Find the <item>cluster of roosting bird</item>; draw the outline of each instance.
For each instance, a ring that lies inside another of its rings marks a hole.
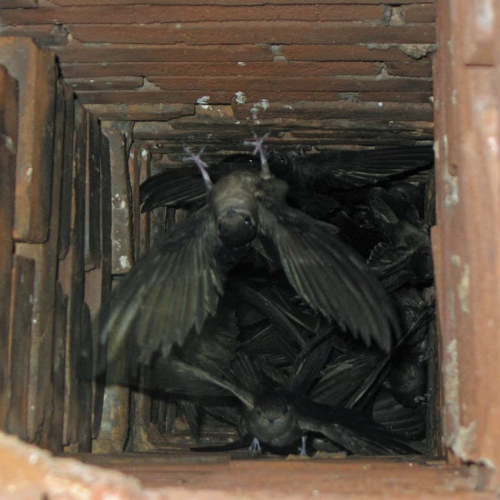
[[[195,165],[168,169],[142,183],[143,212],[162,206],[190,209],[190,215],[165,233],[124,278],[103,321],[100,340],[107,349],[106,368],[109,383],[124,383],[176,395],[195,434],[208,415],[236,426],[239,440],[198,450],[225,450],[248,447],[253,451],[311,454],[318,450],[368,455],[413,454],[421,451],[426,432],[428,396],[429,326],[434,318],[432,262],[428,229],[433,217],[427,198],[429,171],[433,161],[432,149],[426,148],[329,152],[316,154],[265,151],[262,139],[256,139],[254,155],[233,155],[208,168],[201,156],[186,149]]]

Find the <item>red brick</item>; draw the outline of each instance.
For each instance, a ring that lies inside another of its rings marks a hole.
[[[120,77],[118,78],[113,78],[77,79],[66,79],[66,83],[75,91],[80,90],[104,90],[104,91],[137,89],[143,86],[143,77]]]
[[[86,113],[80,104],[76,101],[74,119],[74,139],[70,140],[74,148],[70,171],[71,175],[70,232],[70,238],[68,251],[64,258],[59,264],[59,278],[63,289],[63,293],[68,296],[68,307],[66,341],[65,382],[65,400],[63,445],[78,443],[80,402],[78,369],[81,345],[81,333],[84,292],[84,240],[85,218],[85,192],[87,120]]]
[[[65,8],[51,6],[41,7],[34,11],[14,10],[2,13],[2,22],[9,25],[22,24],[134,24],[221,21],[284,21],[288,20],[305,21],[370,21],[381,20],[383,16],[383,9],[381,5],[344,5],[314,4],[310,5],[290,4],[284,8],[280,5],[243,5],[222,6],[206,4],[201,6],[174,4],[167,7],[159,5],[125,5],[118,8],[101,3],[103,5]]]
[[[64,87],[66,104],[65,107],[64,145],[63,158],[63,175],[61,189],[61,204],[59,230],[59,244],[58,249],[59,259],[64,259],[68,252],[70,245],[70,240],[72,220],[72,200],[73,178],[73,161],[74,151],[73,144],[75,104],[74,95],[67,86]]]
[[[194,106],[185,104],[152,104],[87,104],[85,107],[89,112],[102,120],[138,120],[142,121],[157,120],[168,120],[186,115],[194,114]],[[165,101],[163,98],[159,101]]]
[[[387,62],[386,65],[387,70],[390,75],[408,77],[424,77],[428,78],[432,77],[432,68],[431,61],[425,61],[423,62],[406,63],[396,62]]]
[[[3,0],[1,8],[6,9],[12,8],[16,9],[21,8],[34,8],[38,6],[38,0]]]
[[[61,63],[84,62],[94,62],[102,64],[109,62],[162,62],[166,61],[173,62],[245,61],[270,61],[274,58],[268,46],[238,45],[218,45],[190,46],[182,44],[172,45],[128,44],[126,46],[109,44],[102,46],[89,46],[74,41],[63,47],[53,47]]]
[[[66,27],[62,25],[47,24],[45,25],[32,25],[28,23],[24,25],[8,26],[2,26],[0,29],[1,36],[9,36],[30,37],[34,39],[38,45],[45,46],[55,45],[58,46],[65,45],[68,41],[68,31]],[[28,12],[36,12],[35,10],[31,10]]]
[[[230,77],[208,78],[164,77],[153,77],[149,80],[163,90],[198,90],[205,95],[209,95],[211,91],[224,91],[243,92],[260,90],[264,92],[283,91],[331,91],[336,92],[375,91],[423,91],[433,89],[431,80],[403,78],[394,78],[380,79],[374,78],[320,77],[314,78],[300,77],[278,78],[280,77],[268,78],[250,77],[246,78]],[[261,98],[266,98],[265,93]]]
[[[78,451],[89,453],[91,452],[92,438],[92,372],[93,364],[92,360],[93,342],[93,335],[90,311],[88,306],[84,301],[83,306],[81,322],[81,347],[79,363],[79,410],[80,408],[79,418]]]
[[[432,91],[423,92],[360,92],[356,94],[358,100],[362,101],[383,102],[398,102],[421,103],[429,103],[432,96]]]
[[[298,102],[290,104],[286,103],[270,103],[267,109],[259,111],[258,115],[259,119],[292,118],[298,117],[302,120],[307,119],[318,119],[339,118],[360,119],[383,118],[390,120],[405,119],[429,121],[433,118],[432,104],[385,103],[367,102],[361,103],[345,101],[326,103],[302,103]],[[251,119],[253,115],[252,110],[255,109],[253,103],[243,105],[233,105],[234,115],[239,120]]]
[[[141,166],[140,149],[135,142],[130,151],[128,161],[128,174],[130,185],[132,212],[132,227],[134,243],[134,259],[136,260],[140,254],[140,230],[141,214],[140,192],[139,185],[140,187]]]
[[[174,91],[153,91],[149,92],[141,91],[139,96],[137,92],[79,92],[78,95],[81,102],[85,103],[87,108],[98,115],[102,111],[108,119],[124,119],[151,120],[160,119],[159,114],[153,111],[144,111],[149,106],[156,106],[156,103],[181,103],[196,104],[197,100],[205,95],[202,91],[176,90]],[[264,98],[270,101],[336,101],[342,99],[342,93],[307,90],[301,91],[250,91],[244,92],[248,102],[257,102]],[[352,92],[354,100],[380,102],[388,101],[405,102],[428,102],[432,94],[432,89],[426,91],[394,91],[390,92],[378,91],[372,91]],[[211,91],[208,105],[219,104],[229,104],[235,97],[235,93],[231,91]]]
[[[215,22],[172,24],[150,24],[145,26],[104,24],[97,27],[85,25],[69,25],[72,36],[81,42],[132,43],[163,43],[167,44],[182,43],[207,45],[224,43],[237,44],[264,44],[299,43],[312,44],[381,43],[433,43],[435,39],[434,26],[425,24],[417,26],[397,26],[365,25],[357,23],[313,22],[229,22],[219,23]]]
[[[61,85],[59,83],[56,101],[55,141],[51,161],[52,179],[50,207],[51,206],[49,238],[43,243],[16,243],[16,254],[32,259],[36,262],[33,296],[33,324],[31,330],[31,340],[29,370],[28,417],[28,427],[29,439],[43,445],[47,445],[52,407],[52,371],[46,367],[52,367],[54,320],[55,292],[58,269],[57,251],[58,245],[60,200],[62,173],[63,145],[64,108],[65,104]]]
[[[289,61],[389,61],[394,60],[413,61],[411,57],[405,54],[396,47],[391,47],[382,49],[359,45],[330,44],[320,45],[303,45],[291,44],[280,46],[279,53]]]
[[[200,141],[204,141],[211,144],[223,141],[227,143],[234,140],[241,144],[251,133],[246,124],[241,125],[237,125],[238,120],[232,120],[232,123],[228,121],[225,127],[231,131],[229,135],[225,130],[220,130],[212,128],[208,131],[206,124],[197,127],[195,123],[191,122],[182,128],[173,128],[170,124],[163,122],[150,122],[136,123],[134,130],[134,138],[137,140],[155,140],[160,146],[165,141],[181,142],[189,136],[190,140]],[[154,147],[152,151],[158,152]],[[179,151],[182,153],[182,146]],[[209,149],[206,153],[210,153]],[[230,141],[227,136],[230,136]]]
[[[303,75],[308,76],[361,75],[365,76],[376,75],[378,66],[375,62],[296,62],[277,61],[273,62],[265,62],[227,63],[223,62],[211,63],[144,63],[136,62],[132,63],[88,64],[78,64],[62,65],[62,76],[67,79],[76,78],[98,78],[124,76],[130,77],[135,76],[190,76],[198,77],[217,76],[223,75],[228,76],[290,76],[294,77]]]
[[[99,137],[99,125],[96,118],[88,115],[87,146],[86,179],[85,220],[85,272],[100,266],[101,231],[101,177],[99,161],[100,144]]]
[[[436,14],[435,9],[433,4],[417,4],[419,3],[411,5],[405,5],[403,8],[403,12],[404,20],[408,23],[431,23],[435,22],[436,18]]]
[[[106,316],[111,292],[111,260],[112,256],[111,229],[112,222],[111,205],[111,182],[109,141],[98,126],[90,136],[94,143],[98,138],[98,167],[100,174],[100,219],[97,224],[100,230],[100,260],[95,268],[85,273],[85,301],[89,306],[92,319],[96,321],[99,310]],[[92,436],[96,439],[100,426],[103,407],[104,385],[100,382],[96,382],[93,400],[93,423]],[[101,346],[97,344],[97,350],[94,355],[99,361],[104,353]],[[99,132],[97,137],[92,137],[95,132]]]
[[[196,104],[199,99],[207,95],[204,91],[183,90],[163,91],[142,91],[139,93],[134,91],[106,92],[78,92],[78,97],[82,103],[87,104],[100,105],[131,105],[165,103],[165,104],[176,103],[181,103]],[[257,101],[264,98],[271,100],[283,100],[283,94],[294,100],[316,100],[312,97],[318,96],[318,100],[334,100],[338,98],[338,94],[330,92],[317,92],[305,90],[307,91],[288,92],[272,91],[273,92],[251,91],[245,91],[248,101]],[[207,104],[229,104],[235,96],[235,91],[210,91],[210,99]],[[139,111],[139,117],[143,111]]]
[[[82,6],[89,5],[117,5],[146,4],[151,3],[151,0],[51,0],[52,3],[58,5],[78,5]],[[289,5],[292,0],[245,0],[245,5],[267,5],[265,4]],[[241,0],[210,0],[209,4],[224,5],[241,5]],[[431,4],[435,0],[397,0],[398,5],[404,4],[423,3]],[[208,0],[185,0],[181,3],[188,5],[206,5]],[[154,0],[157,5],[174,5],[179,3],[179,0]],[[380,4],[382,0],[356,0],[356,4],[363,4],[367,5]],[[339,5],[342,4],[352,4],[354,0],[328,0],[328,3]],[[318,4],[318,0],[301,0],[301,4]]]
[[[150,239],[151,233],[151,214],[148,212],[141,214],[139,238],[139,255],[142,256],[145,252],[149,250],[151,241]],[[140,160],[140,175],[139,179],[141,183],[151,176],[151,153],[146,149],[141,149]]]
[[[113,190],[111,194],[112,246],[112,274],[125,274],[130,270],[134,262],[132,229],[131,225],[132,215],[129,197],[129,188],[126,157],[127,135],[131,130],[120,128],[120,122],[103,122],[103,132],[109,140],[110,151],[111,185]]]
[[[92,451],[99,454],[122,453],[129,435],[129,414],[130,390],[128,387],[108,384],[105,388],[105,394],[103,400],[102,418],[103,424],[100,429],[98,437],[92,442]]]
[[[56,292],[55,310],[54,333],[53,386],[53,409],[50,421],[50,429],[47,446],[52,452],[63,452],[64,407],[65,389],[65,371],[66,343],[67,317],[68,297],[63,294],[61,285],[58,281],[55,288]]]
[[[55,91],[55,66],[54,55],[44,50],[39,50],[29,38],[9,37],[0,37],[0,64],[4,64],[12,76],[17,79],[19,86],[19,107],[20,111],[16,182],[16,199],[14,235],[18,241],[41,242],[47,239],[49,231],[51,189],[53,114]]]
[[[35,260],[16,255],[13,262],[12,290],[10,318],[10,353],[12,361],[9,376],[11,383],[11,400],[8,408],[7,425],[7,430],[23,439],[28,439],[28,407],[29,367],[32,320],[32,311],[34,288]]]
[[[12,78],[4,67],[0,65],[0,160],[1,170],[0,193],[0,353],[4,353],[0,367],[0,428],[5,428],[5,422],[8,406],[10,371],[10,364],[12,360],[8,354],[9,350],[9,324],[12,270],[13,234],[15,197],[16,153],[18,139],[18,91],[16,79]]]

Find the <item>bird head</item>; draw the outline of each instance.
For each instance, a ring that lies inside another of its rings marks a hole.
[[[250,211],[240,208],[231,207],[218,216],[218,226],[219,236],[222,241],[229,246],[242,246],[249,242],[256,236],[257,228],[257,222]]]
[[[248,418],[249,429],[257,436],[264,439],[269,433],[269,436],[275,436],[289,429],[295,422],[297,417],[293,405],[285,398],[276,395],[271,398],[267,397],[263,399],[257,398],[254,408]]]

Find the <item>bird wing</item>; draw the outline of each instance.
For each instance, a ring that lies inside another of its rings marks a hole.
[[[196,204],[203,205],[206,201],[207,190],[202,178],[197,167],[188,167],[184,168],[170,168],[149,178],[140,185],[140,198],[142,205],[142,212],[150,211],[160,206],[165,206],[179,208],[189,208]]]
[[[394,435],[381,425],[362,414],[353,410],[330,410],[314,416],[310,414],[299,418],[299,426],[304,431],[320,433],[337,444],[354,454],[373,455],[415,454],[419,453],[402,439]]]
[[[214,220],[206,206],[174,227],[146,253],[125,278],[112,298],[109,313],[101,322],[100,342],[102,346],[108,345],[107,362],[122,356],[131,357],[130,367],[141,363],[148,364],[153,354],[161,348],[162,356],[166,357],[174,343],[181,346],[192,327],[199,333],[208,314],[215,315],[219,297],[223,292],[223,284],[225,277],[223,244],[218,238]]]
[[[342,150],[309,156],[309,161],[317,165],[319,171],[324,168],[328,173],[328,183],[332,189],[345,190],[377,184],[408,176],[432,167],[434,159],[433,148],[421,147],[406,148],[380,149],[357,151],[350,151]]]
[[[316,220],[283,204],[277,204],[266,198],[259,201],[259,237],[270,240],[277,251],[282,265],[289,281],[301,297],[314,309],[321,312],[328,319],[337,321],[344,329],[348,329],[355,337],[360,336],[369,347],[373,341],[386,351],[390,350],[393,334],[399,337],[399,323],[393,305],[383,288],[356,252],[341,242],[337,236],[337,229],[333,226]]]

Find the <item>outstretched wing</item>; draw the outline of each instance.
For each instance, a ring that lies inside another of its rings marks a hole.
[[[338,409],[340,410],[326,410],[321,414],[300,416],[299,423],[301,430],[320,433],[337,444],[354,454],[371,455],[415,454],[419,452],[402,439],[394,435],[384,427],[358,411]]]
[[[197,167],[187,167],[185,168],[170,168],[145,180],[140,187],[140,191],[141,203],[143,203],[142,212],[150,211],[160,206],[164,206],[180,208],[189,208],[194,205],[202,205],[206,203],[207,193],[206,187]]]
[[[299,295],[314,309],[321,312],[328,319],[337,321],[342,327],[350,331],[355,337],[360,336],[369,347],[374,340],[382,349],[387,351],[391,348],[392,335],[399,337],[400,332],[398,319],[392,304],[384,289],[354,250],[342,243],[336,235],[337,231],[335,227],[312,218],[283,204],[277,204],[266,198],[259,202],[259,236],[272,241],[276,249],[288,279]]]
[[[129,368],[139,364],[148,364],[153,354],[161,348],[161,355],[167,357],[174,342],[181,346],[192,327],[199,333],[208,314],[215,315],[219,297],[223,292],[223,282],[225,278],[223,243],[218,238],[214,220],[206,206],[174,227],[145,254],[123,281],[112,298],[109,314],[101,322],[100,343],[104,346],[108,343],[107,362],[112,362],[118,357],[130,357]]]
[[[434,153],[432,147],[414,147],[406,148],[377,149],[357,151],[339,150],[306,156],[306,160],[316,165],[317,174],[332,189],[339,190],[345,190],[383,183],[388,181],[406,177],[431,168],[434,160]],[[301,168],[297,164],[296,169]],[[314,176],[314,170],[310,171]]]

